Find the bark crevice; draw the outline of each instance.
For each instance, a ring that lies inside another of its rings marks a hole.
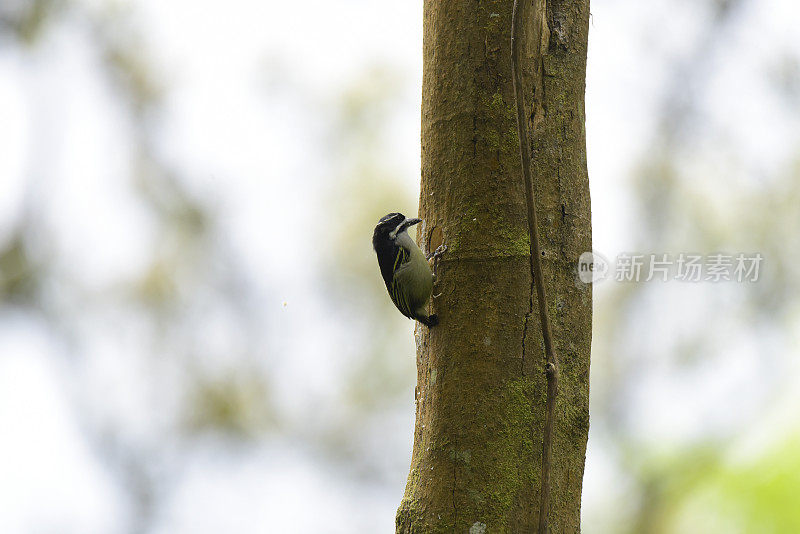
[[[523,323],[522,342],[521,367],[521,371],[520,376],[525,377],[525,364],[526,348],[528,325],[530,319],[533,313],[534,305],[535,280],[531,276],[531,280],[529,294],[529,303],[527,312],[525,314]]]

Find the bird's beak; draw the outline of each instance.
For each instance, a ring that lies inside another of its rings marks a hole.
[[[408,228],[421,222],[422,222],[422,219],[418,218],[406,218],[404,222],[404,227]]]

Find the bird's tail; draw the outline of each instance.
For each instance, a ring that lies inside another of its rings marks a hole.
[[[432,314],[428,316],[419,314],[421,315],[414,317],[420,322],[426,326],[430,328],[435,326],[439,324],[439,320],[437,314]]]

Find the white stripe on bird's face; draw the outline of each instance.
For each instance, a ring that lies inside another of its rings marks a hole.
[[[399,233],[405,230],[404,224],[406,223],[406,220],[402,220],[389,235],[390,239],[395,240],[398,234]]]

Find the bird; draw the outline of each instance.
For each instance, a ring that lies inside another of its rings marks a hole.
[[[424,307],[432,294],[434,277],[425,255],[407,233],[408,228],[421,222],[421,218],[407,218],[403,214],[395,212],[386,215],[380,219],[374,230],[373,239],[373,247],[376,253],[381,274],[392,301],[401,313],[409,318],[415,319],[430,328],[437,325],[439,321],[436,314],[428,315]]]

